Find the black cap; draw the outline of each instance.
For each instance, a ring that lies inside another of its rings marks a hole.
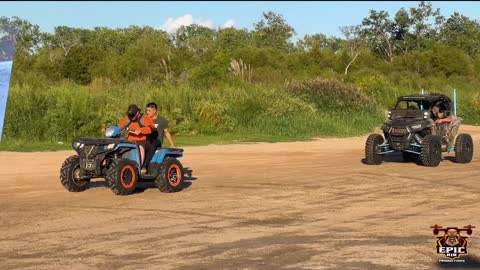
[[[131,118],[132,117],[134,117],[139,111],[140,113],[140,108],[136,105],[134,104],[130,104],[132,105],[129,105],[127,112],[127,116]]]

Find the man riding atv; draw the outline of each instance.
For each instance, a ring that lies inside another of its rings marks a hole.
[[[405,161],[411,161],[418,162],[424,166],[433,167],[438,166],[442,159],[442,152],[454,152],[456,163],[467,163],[471,162],[473,155],[473,141],[469,134],[457,134],[462,118],[456,117],[453,110],[452,101],[447,95],[433,93],[426,95],[411,95],[398,97],[395,107],[389,109],[388,114],[388,118],[381,127],[383,134],[371,134],[367,139],[365,146],[365,163],[371,165],[377,165],[382,163],[384,155],[395,153],[401,153]]]
[[[144,167],[148,168],[152,158],[156,150],[162,146],[163,142],[165,136],[168,141],[171,147],[175,147],[170,133],[168,129],[168,123],[167,119],[162,116],[158,115],[157,114],[158,107],[156,103],[151,102],[146,105],[146,113],[152,120],[154,124],[153,132],[147,135],[146,138],[149,143],[149,148],[146,149]]]
[[[442,141],[446,146],[448,152],[452,148],[455,137],[458,131],[460,125],[463,120],[462,118],[452,114],[453,115],[446,116],[445,110],[441,110],[437,105],[432,108],[432,113],[434,114],[435,118],[434,117],[436,127],[433,133],[442,136]]]

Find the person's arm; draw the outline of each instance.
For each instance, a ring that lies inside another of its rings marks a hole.
[[[175,147],[173,143],[173,141],[170,133],[168,129],[169,128],[165,128],[164,130],[164,134],[168,141],[170,145],[170,147]]]
[[[152,132],[152,128],[154,128],[154,124],[151,118],[147,115],[146,114],[143,118],[143,121],[144,127],[140,128],[140,133],[145,135],[153,133]]]
[[[125,116],[125,117],[121,119],[119,123],[116,125],[120,128],[127,123],[128,118]]]
[[[442,119],[439,119],[435,122],[438,123],[449,123],[453,121],[453,118],[450,116],[447,117]]]

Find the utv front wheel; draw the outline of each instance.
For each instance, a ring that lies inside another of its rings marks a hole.
[[[183,166],[178,160],[172,157],[166,157],[163,161],[161,165],[159,173],[155,181],[155,183],[161,192],[175,192],[179,191],[184,188]]]
[[[472,137],[468,134],[459,134],[456,139],[455,144],[455,161],[458,163],[470,163],[473,157],[473,144]]]
[[[380,149],[379,145],[381,145],[384,141],[384,137],[378,134],[371,134],[367,139],[365,149],[365,163],[369,165],[378,165],[382,163],[383,161],[382,155],[379,155],[378,153]]]
[[[138,178],[137,165],[134,161],[127,159],[119,159],[113,161],[106,175],[105,180],[106,185],[112,190],[114,194],[119,195],[127,195],[133,193],[138,183]]]
[[[422,165],[429,167],[434,167],[438,166],[441,160],[442,150],[442,142],[440,136],[432,135],[428,135],[424,137],[421,146],[421,153],[419,157],[419,160]]]
[[[85,190],[89,187],[90,179],[81,179],[80,174],[80,158],[75,155],[68,157],[63,163],[60,172],[60,177],[61,183],[68,191],[73,192],[80,192]]]

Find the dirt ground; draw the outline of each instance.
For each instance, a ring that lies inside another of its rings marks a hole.
[[[475,145],[474,161],[469,164],[456,164],[446,157],[437,168],[428,168],[405,162],[398,156],[393,156],[379,166],[369,166],[362,163],[366,136],[342,139],[320,139],[308,142],[219,145],[186,148],[182,162],[192,173],[191,185],[180,193],[164,194],[147,182],[132,196],[117,196],[104,186],[103,180],[92,182],[89,190],[79,193],[68,193],[59,182],[59,165],[74,151],[34,153],[0,152],[0,269],[286,269],[397,269],[480,268],[480,202],[480,127],[464,126],[460,131],[472,134]],[[466,260],[464,264],[440,263],[443,258],[435,253],[435,239],[430,226],[436,224],[447,226],[477,225],[469,245],[469,255],[459,258]]]

